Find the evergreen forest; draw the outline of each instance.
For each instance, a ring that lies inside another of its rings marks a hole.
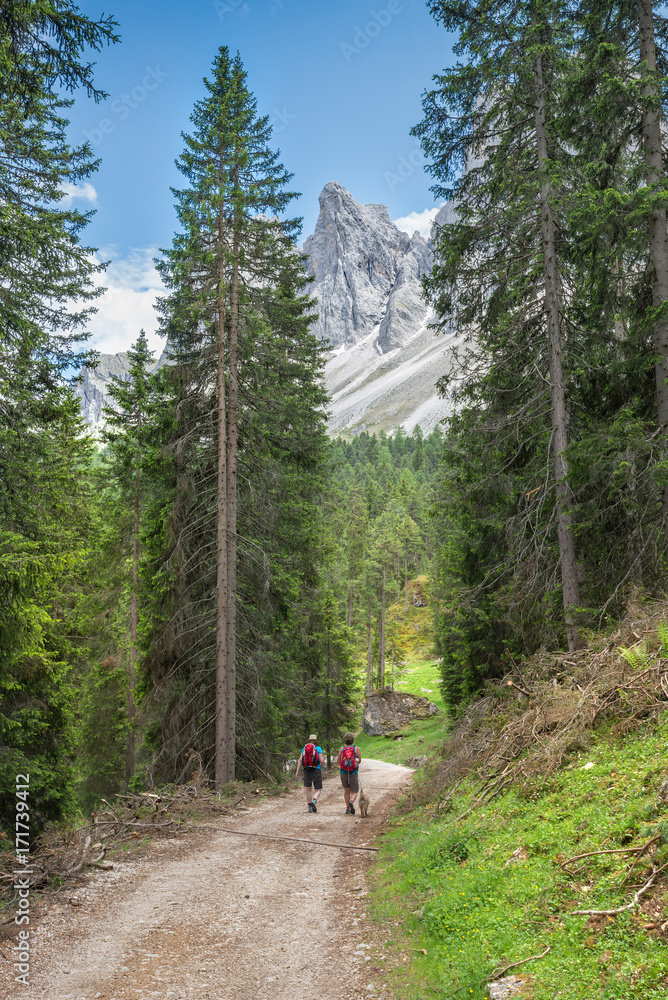
[[[130,378],[113,385],[103,436],[94,438],[82,420],[72,383],[84,365],[95,365],[87,325],[101,288],[86,233],[87,213],[62,205],[66,186],[89,179],[100,166],[88,142],[74,148],[67,139],[67,111],[77,90],[102,101],[87,53],[119,42],[115,18],[90,19],[69,0],[7,4],[0,18],[0,220],[0,820],[13,815],[16,773],[30,773],[33,832],[116,791],[187,782],[195,759],[218,789],[240,778],[279,783],[311,729],[330,756],[352,725],[363,694],[390,683],[407,650],[391,606],[430,603],[444,700],[457,713],[494,678],[538,650],[580,649],[592,631],[620,618],[629,599],[664,595],[668,552],[668,191],[667,177],[668,23],[652,1],[429,0],[436,29],[457,38],[452,67],[437,67],[414,133],[427,156],[435,200],[452,205],[452,216],[434,232],[433,269],[423,283],[439,329],[459,332],[454,365],[438,386],[454,413],[438,427],[329,437],[324,369],[330,347],[311,332],[316,309],[299,244],[301,220],[291,214],[294,174],[280,161],[269,117],[260,112],[240,55],[218,49],[184,135],[175,200],[178,230],[157,264],[167,292],[157,306],[168,359],[159,367],[140,328],[130,350]]]

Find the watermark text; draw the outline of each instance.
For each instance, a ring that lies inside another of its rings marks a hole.
[[[369,20],[361,26],[356,26],[352,42],[340,42],[340,49],[347,63],[351,63],[354,57],[361,54],[369,45],[373,39],[379,35],[391,22],[397,15],[403,12],[404,8],[400,0],[389,0],[386,6],[378,10],[372,9],[369,13]]]
[[[13,949],[15,954],[13,964],[16,972],[15,981],[29,986],[30,964],[30,877],[33,873],[29,860],[30,838],[30,774],[20,774],[16,776],[15,795],[16,799],[15,840],[16,869],[13,874],[14,878],[14,889],[17,895],[17,902],[14,923],[20,927]]]
[[[134,110],[170,75],[157,65],[155,67],[145,66],[145,74],[140,82],[127,92],[123,93],[109,104],[109,110],[116,118],[107,116],[100,119],[96,128],[83,130],[84,138],[95,148],[103,142],[105,136],[115,132],[118,123],[127,119]]]

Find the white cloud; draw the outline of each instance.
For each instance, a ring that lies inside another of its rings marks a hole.
[[[135,343],[141,329],[145,330],[150,348],[159,357],[164,345],[164,339],[157,334],[158,318],[154,308],[157,297],[166,292],[153,262],[158,251],[152,247],[132,249],[123,257],[112,247],[100,250],[95,256],[98,261],[110,260],[106,270],[95,277],[96,284],[107,288],[106,292],[95,302],[98,312],[89,320],[88,327],[92,335],[88,345],[103,353],[116,353],[126,351]]]
[[[422,236],[426,238],[430,235],[431,225],[439,210],[440,206],[418,212],[414,211],[408,215],[395,220],[395,225],[402,231],[412,236],[417,229]]]
[[[64,193],[64,197],[59,201],[59,207],[69,209],[75,200],[89,201],[92,205],[97,203],[97,191],[91,183],[87,182],[81,185],[77,185],[70,182],[66,182],[61,185],[61,189]]]

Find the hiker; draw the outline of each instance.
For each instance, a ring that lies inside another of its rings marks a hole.
[[[345,744],[338,753],[337,761],[340,771],[341,783],[343,787],[346,806],[346,814],[355,814],[354,803],[359,789],[358,770],[361,759],[359,748],[354,745],[354,735],[349,733],[345,737]]]
[[[299,770],[303,765],[303,779],[308,811],[317,814],[317,794],[322,788],[322,775],[323,753],[322,748],[317,745],[317,735],[311,734],[301,753],[296,770],[295,777],[299,778]]]

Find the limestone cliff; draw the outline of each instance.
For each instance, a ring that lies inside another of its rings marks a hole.
[[[422,296],[421,280],[431,267],[430,242],[416,232],[411,237],[399,230],[382,204],[360,204],[337,182],[327,182],[320,196],[320,211],[314,232],[304,243],[309,272],[315,279],[310,290],[318,302],[318,319],[313,328],[317,337],[333,345],[326,369],[326,384],[331,396],[329,422],[332,433],[354,434],[362,431],[392,430],[401,423],[410,432],[418,422],[426,433],[449,412],[449,404],[437,396],[435,382],[447,371],[454,334],[438,337],[430,327],[432,315]],[[109,378],[126,376],[127,354],[101,355],[97,369],[84,371],[83,383],[78,390],[85,419],[93,426],[100,426]],[[451,221],[452,209],[447,205],[434,220],[436,225]]]

